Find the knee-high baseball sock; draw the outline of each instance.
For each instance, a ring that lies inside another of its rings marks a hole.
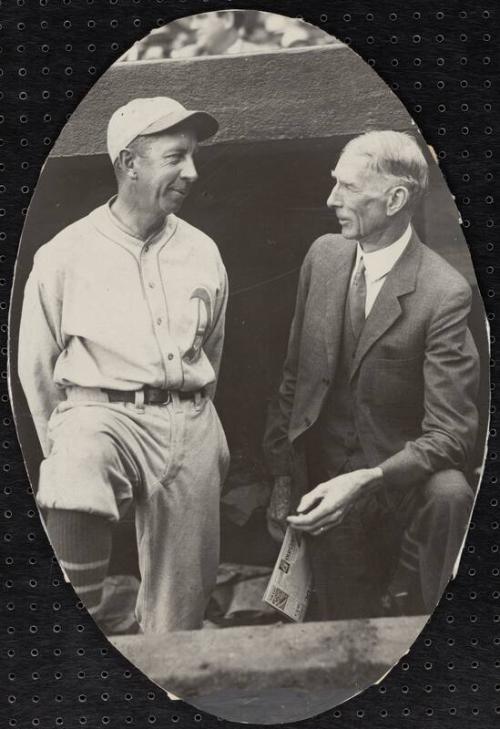
[[[55,552],[64,570],[78,595],[91,615],[95,613],[101,601],[103,585],[107,572],[110,558],[112,535],[110,521],[100,516],[77,511],[50,509],[48,513],[46,523],[48,533]]]

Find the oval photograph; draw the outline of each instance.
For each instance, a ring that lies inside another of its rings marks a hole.
[[[367,63],[340,41],[301,20],[259,11],[225,10],[186,17],[152,31],[113,64],[88,93],[64,127],[43,168],[27,217],[18,256],[11,310],[10,383],[19,438],[43,524],[63,572],[95,622],[120,652],[172,696],[228,720],[265,724],[299,721],[331,708],[383,678],[415,641],[457,570],[481,476],[488,423],[488,341],[485,314],[457,209],[430,148],[402,104]]]

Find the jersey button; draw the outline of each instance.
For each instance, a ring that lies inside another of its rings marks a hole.
[[[149,282],[149,284],[148,285],[150,289],[154,289],[155,287],[155,286],[154,282]]]
[[[143,247],[145,248],[143,249],[144,253],[148,253],[149,249],[149,246],[147,245]]]
[[[168,355],[168,360],[172,360],[174,358],[174,354],[170,353]]]
[[[162,318],[160,317],[158,317],[156,321],[157,325],[161,325],[162,323]]]

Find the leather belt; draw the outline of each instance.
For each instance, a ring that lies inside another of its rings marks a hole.
[[[172,400],[172,391],[153,387],[146,387],[137,391],[127,391],[108,389],[101,389],[108,397],[110,402],[128,402],[137,403],[138,401],[142,404],[166,404]],[[181,400],[194,400],[198,397],[205,395],[205,389],[193,391],[174,391],[176,396]]]

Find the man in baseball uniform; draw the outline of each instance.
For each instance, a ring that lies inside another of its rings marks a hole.
[[[214,585],[219,557],[219,492],[229,462],[226,438],[212,402],[222,352],[228,280],[218,249],[209,237],[175,215],[197,177],[193,156],[199,142],[212,136],[219,129],[215,118],[204,112],[188,110],[170,97],[136,98],[114,112],[108,124],[107,146],[117,179],[118,195],[60,232],[37,252],[25,291],[19,343],[19,369],[20,377],[43,450],[37,499],[46,516],[46,529],[61,564],[83,602],[97,620],[111,550],[112,526],[134,500],[141,584],[135,613],[143,632],[157,632],[200,628],[208,598]]]

